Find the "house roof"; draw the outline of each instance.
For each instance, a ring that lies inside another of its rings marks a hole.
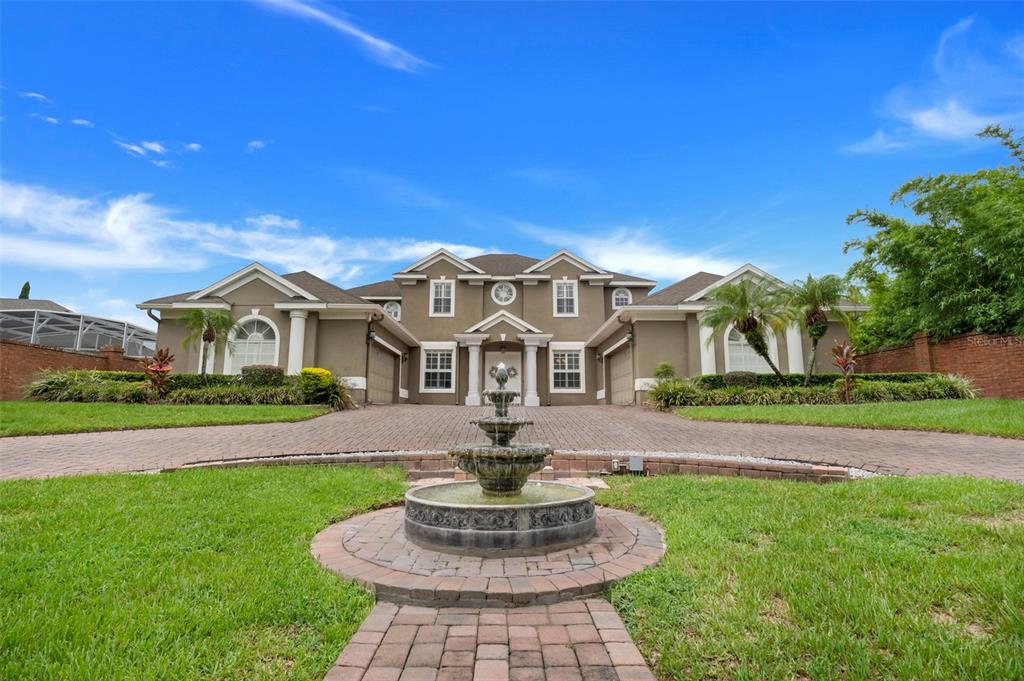
[[[538,259],[513,253],[500,254],[487,254],[467,259],[467,261],[489,274],[501,276],[508,276],[520,273],[540,261]]]
[[[43,310],[57,312],[71,312],[71,310],[53,301],[45,299],[0,298],[0,309],[5,310]]]
[[[315,296],[321,301],[331,303],[364,304],[364,300],[306,271],[302,271],[282,275],[282,278]],[[198,291],[190,291],[147,300],[140,305],[144,306],[151,304],[155,305],[187,301],[191,303],[224,302],[220,297],[212,296],[195,299],[190,298]]]
[[[723,278],[723,275],[714,274],[702,271],[683,279],[660,290],[634,303],[634,305],[659,305],[674,306],[686,301],[690,296],[703,290]]]
[[[392,279],[380,281],[353,288],[347,289],[347,293],[367,299],[372,298],[397,298],[402,296],[400,286]]]

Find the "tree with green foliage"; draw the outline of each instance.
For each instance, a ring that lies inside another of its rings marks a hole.
[[[26,281],[23,285],[20,292],[18,298],[27,300],[30,296],[30,292],[31,288],[29,281]]]
[[[1009,165],[962,174],[944,174],[913,179],[897,189],[890,198],[893,204],[909,208],[924,221],[915,222],[875,210],[859,210],[848,216],[848,223],[865,224],[874,231],[869,237],[847,241],[843,251],[860,250],[860,259],[852,265],[847,276],[865,286],[870,310],[860,322],[854,339],[861,351],[908,343],[916,332],[925,331],[938,341],[965,332],[1014,333],[1024,337],[1024,137],[1014,137],[1014,130],[989,125],[977,136],[998,140],[1014,161]]]
[[[714,337],[723,334],[733,324],[750,346],[768,365],[776,375],[782,378],[782,374],[771,359],[764,330],[770,327],[777,335],[783,333],[788,320],[781,294],[776,290],[751,280],[742,280],[737,282],[724,284],[713,290],[709,295],[714,302],[701,317],[702,324],[713,329],[715,333],[708,342],[713,342]]]
[[[796,281],[785,294],[785,307],[789,317],[800,325],[811,340],[811,347],[806,364],[804,386],[810,386],[819,342],[828,331],[829,313],[846,323],[849,317],[838,307],[848,287],[842,278],[832,273],[816,278],[809,274],[806,279]]]
[[[230,312],[225,310],[191,309],[187,313],[183,320],[184,324],[189,331],[182,344],[186,348],[197,349],[202,348],[201,355],[204,361],[200,361],[200,373],[205,381],[206,373],[206,363],[205,358],[210,356],[211,349],[219,351],[225,347],[230,333],[236,327],[236,323]]]

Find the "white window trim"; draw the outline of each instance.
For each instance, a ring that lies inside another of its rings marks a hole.
[[[627,288],[623,287],[619,287],[614,289],[612,293],[612,309],[621,309],[621,308],[632,304],[632,292]],[[616,305],[615,301],[616,297],[620,292],[626,293],[628,300],[624,305]]]
[[[578,280],[573,279],[552,280],[552,291],[553,317],[579,317],[580,306]],[[574,309],[574,313],[559,313],[557,306],[558,298],[557,293],[559,284],[571,284],[573,289]]]
[[[236,333],[236,329],[249,321],[256,320],[262,321],[266,323],[274,330],[275,336],[273,366],[280,366],[280,352],[281,334],[279,329],[275,322],[269,318],[259,314],[251,314],[236,320],[236,327],[229,333],[225,349],[223,374],[236,374],[240,373],[240,368],[236,371],[234,367],[234,361],[232,348],[231,344],[234,340]]]
[[[777,338],[773,330],[769,326],[764,326],[766,341],[768,346],[769,356],[774,364],[779,368],[778,347],[778,343]],[[725,370],[725,374],[731,371],[731,364],[729,354],[729,337],[736,324],[730,324],[725,330],[723,334],[723,345]],[[769,366],[767,371],[762,373],[768,374],[772,373]]]
[[[387,306],[393,304],[397,307],[398,312],[397,316],[390,317],[393,319],[400,322],[402,314],[402,306],[400,302],[395,300],[390,300],[382,303],[382,308],[385,312],[385,314],[388,314],[387,310]]]
[[[433,342],[425,341],[420,344],[419,372],[420,378],[420,392],[428,394],[448,394],[455,393],[458,374],[458,342]],[[425,361],[426,351],[450,350],[452,354],[452,375],[451,388],[447,389],[431,388],[426,388],[425,384],[426,362]]]
[[[517,289],[514,284],[506,281],[501,281],[491,285],[491,298],[496,304],[504,306],[513,303],[517,299],[518,293]],[[510,287],[512,291],[512,298],[507,301],[502,301],[498,300],[495,294],[496,289],[500,286],[506,286],[506,285]]]
[[[455,317],[456,280],[442,279],[432,279],[428,282],[430,283],[428,317]],[[435,289],[435,283],[440,283],[442,282],[449,284],[451,292],[451,309],[449,313],[434,313]]]
[[[553,394],[582,394],[586,393],[586,361],[585,342],[566,341],[556,342],[549,342],[548,349],[548,361],[549,391]],[[578,351],[580,356],[580,388],[555,388],[554,383],[554,366],[553,357],[555,352],[564,352],[567,351]]]

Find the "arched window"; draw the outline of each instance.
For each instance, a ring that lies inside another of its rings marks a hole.
[[[742,333],[733,327],[727,337],[726,350],[727,354],[726,361],[726,371],[746,371],[758,373],[772,373],[769,365],[747,342]],[[774,343],[774,337],[768,332],[765,337],[769,347],[769,354],[776,361],[771,351]]]
[[[277,365],[278,359],[279,339],[277,329],[270,320],[258,316],[239,320],[239,324],[229,338],[229,350],[227,362],[231,363],[225,369],[225,373],[239,373],[243,367],[256,364]]]
[[[616,309],[632,304],[632,296],[631,291],[627,288],[618,288],[613,291],[613,308]]]
[[[401,321],[401,305],[396,301],[388,301],[383,305],[384,312],[397,321]]]

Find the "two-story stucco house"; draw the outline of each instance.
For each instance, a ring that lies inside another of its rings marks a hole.
[[[374,403],[483,404],[485,391],[494,385],[487,369],[501,362],[518,370],[509,387],[520,392],[524,405],[634,404],[653,383],[653,369],[661,360],[671,362],[681,376],[736,370],[768,371],[767,366],[732,329],[716,339],[697,322],[715,286],[747,276],[786,285],[749,264],[725,276],[700,272],[651,295],[656,282],[639,277],[607,271],[563,249],[542,260],[515,254],[493,254],[464,259],[442,249],[394,274],[393,279],[344,290],[306,272],[279,275],[256,262],[203,289],[147,301],[137,307],[159,313],[158,346],[170,346],[178,353],[178,370],[198,371],[202,361],[210,372],[236,373],[247,364],[276,364],[295,374],[304,366],[326,367],[350,384],[357,399]],[[239,323],[225,351],[205,357],[197,350],[180,346],[187,332],[180,319],[189,308],[229,309]],[[768,334],[771,355],[782,371],[802,372],[809,342],[794,325],[785,335]],[[826,343],[843,335],[842,325],[833,322]],[[828,370],[826,360],[819,360],[818,370]]]

